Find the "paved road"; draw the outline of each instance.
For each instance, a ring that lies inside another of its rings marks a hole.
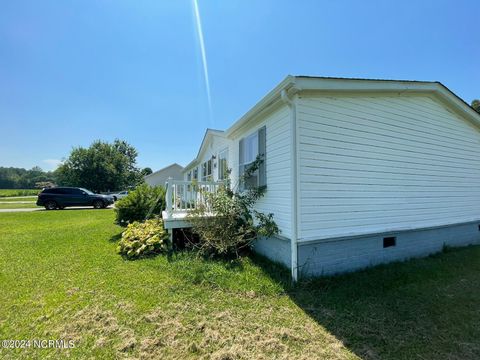
[[[42,211],[46,211],[46,209],[41,207],[37,207],[39,208],[27,208],[7,209],[0,209],[0,213],[9,212],[23,212]],[[92,210],[94,208],[90,207],[70,207],[63,210],[64,211],[88,209]],[[111,209],[115,208],[111,205],[106,208],[107,209]]]

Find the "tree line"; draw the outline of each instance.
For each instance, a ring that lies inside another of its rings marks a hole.
[[[45,183],[53,182],[55,177],[53,172],[47,172],[43,171],[40,167],[36,166],[29,170],[23,168],[7,167],[0,167],[0,189],[32,189],[40,186]]]
[[[0,167],[0,188],[9,189],[25,189],[46,187],[55,185],[81,187],[97,192],[104,192],[128,189],[142,183],[144,176],[152,173],[151,168],[139,168],[136,163],[138,154],[137,150],[125,141],[116,139],[112,144],[99,140],[95,141],[88,147],[74,147],[69,155],[54,172],[46,172],[37,166],[29,170],[21,168],[6,168]]]

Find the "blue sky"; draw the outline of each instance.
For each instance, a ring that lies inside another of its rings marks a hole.
[[[157,169],[176,161],[184,166],[195,156],[206,127],[226,129],[288,74],[424,80],[439,80],[468,102],[480,96],[479,1],[367,1],[197,0],[203,29],[211,92],[211,112],[208,105],[199,39],[195,24],[193,5],[190,0],[160,1],[81,0],[75,1],[15,1],[0,2],[0,166],[31,167],[37,165],[49,170],[75,146],[87,146],[94,140],[125,139],[139,150],[139,166]]]

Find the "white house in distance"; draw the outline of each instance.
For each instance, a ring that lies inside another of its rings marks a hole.
[[[289,267],[293,277],[339,273],[397,260],[426,255],[439,251],[445,246],[459,246],[480,242],[480,115],[439,82],[351,79],[297,76],[288,76],[227,130],[207,130],[197,156],[183,171],[184,181],[170,181],[167,198],[168,206],[164,214],[165,226],[170,229],[189,225],[182,221],[188,210],[189,199],[197,199],[188,185],[194,179],[207,184],[222,179],[225,168],[230,168],[233,185],[237,182],[241,171],[260,154],[265,155],[265,166],[249,181],[267,186],[266,195],[258,202],[257,209],[272,214],[281,231],[277,237],[256,241],[255,250]]]
[[[183,167],[176,163],[172,164],[144,177],[146,183],[151,186],[157,186],[159,185],[164,186],[168,178],[176,179],[179,180],[183,179]]]

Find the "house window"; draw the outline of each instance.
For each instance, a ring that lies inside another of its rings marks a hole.
[[[242,189],[266,185],[266,128],[262,126],[262,128],[239,141],[239,164],[240,186]],[[258,169],[247,178],[245,178],[245,172],[252,164],[256,159],[259,154],[263,160]]]
[[[189,171],[187,174],[187,181],[191,181],[192,179],[192,171]]]
[[[196,166],[193,170],[192,174],[193,178],[193,180],[198,180],[198,169]]]
[[[226,180],[228,176],[228,149],[226,149],[219,153],[218,158],[218,179],[221,180]]]
[[[210,159],[208,160],[202,164],[202,181],[209,181],[211,180],[212,170],[212,160]]]

